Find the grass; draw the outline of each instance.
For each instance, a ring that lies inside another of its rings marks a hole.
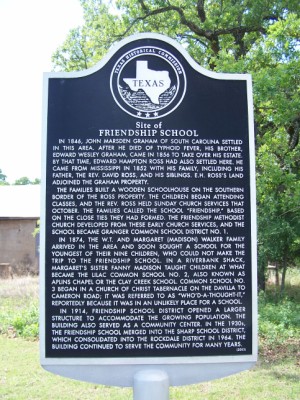
[[[300,400],[300,331],[299,327],[300,305],[300,282],[299,275],[293,273],[288,281],[287,292],[283,298],[272,288],[259,298],[260,351],[259,362],[254,369],[225,378],[200,384],[170,388],[170,400],[233,400],[237,398],[241,400]],[[46,400],[54,398],[58,400],[94,400],[130,400],[133,396],[131,388],[119,388],[96,385],[64,378],[47,372],[39,366],[39,345],[37,337],[38,299],[38,278],[27,277],[22,279],[0,280],[0,334],[0,382],[0,400]]]
[[[3,333],[7,334],[11,337],[14,337],[18,335],[27,338],[38,338],[38,332],[39,300],[38,277],[28,276],[14,279],[0,280],[0,297],[1,301],[0,306],[0,334]]]
[[[0,400],[47,400],[55,398],[55,400],[97,400],[131,400],[133,395],[131,388],[118,388],[86,383],[60,377],[45,371],[39,366],[39,350],[37,341],[27,341],[21,338],[10,339],[0,334]],[[252,370],[218,380],[194,385],[170,388],[170,400],[220,400],[233,400],[237,399],[244,400],[260,400],[264,399],[273,400],[299,400],[300,386],[300,373],[295,364],[295,359],[292,358],[279,363],[269,363],[261,362]]]
[[[63,378],[47,372],[40,367],[39,362],[39,345],[38,341],[27,341],[21,338],[10,339],[2,335],[0,338],[0,349],[6,352],[0,351],[0,400],[47,400],[51,399],[60,400],[78,399],[82,400],[87,399],[118,399],[127,400],[131,399],[131,391],[127,389],[108,388],[80,382]]]

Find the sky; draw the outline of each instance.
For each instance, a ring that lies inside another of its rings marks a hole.
[[[12,184],[16,179],[27,177],[31,180],[41,177],[41,155],[43,72],[50,72],[53,68],[50,57],[66,38],[69,30],[83,24],[82,9],[78,0],[0,0],[0,170],[7,176],[6,181]]]

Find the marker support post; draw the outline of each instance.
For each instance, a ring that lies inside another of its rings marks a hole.
[[[169,400],[169,377],[164,371],[160,370],[145,370],[137,372],[134,376],[133,393],[133,400]]]

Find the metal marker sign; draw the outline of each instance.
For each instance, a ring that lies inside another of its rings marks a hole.
[[[44,164],[42,218],[41,281],[42,292],[41,321],[41,363],[47,370],[78,379],[115,385],[131,385],[134,373],[147,368],[159,368],[167,373],[173,386],[219,377],[250,368],[256,362],[256,242],[253,125],[251,79],[249,75],[217,74],[200,68],[177,43],[161,35],[141,34],[123,40],[95,67],[83,72],[45,74],[44,109]]]

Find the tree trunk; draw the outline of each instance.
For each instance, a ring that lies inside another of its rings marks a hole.
[[[286,274],[288,266],[287,263],[287,258],[285,253],[284,255],[282,269],[281,285],[280,290],[281,295],[282,295],[285,289],[285,282]]]
[[[275,274],[276,274],[275,276],[276,288],[279,288],[279,267],[277,261],[275,264],[276,269],[275,270]]]
[[[266,266],[265,262],[261,262],[258,266],[258,290],[266,291],[265,290],[266,281],[265,274]]]

